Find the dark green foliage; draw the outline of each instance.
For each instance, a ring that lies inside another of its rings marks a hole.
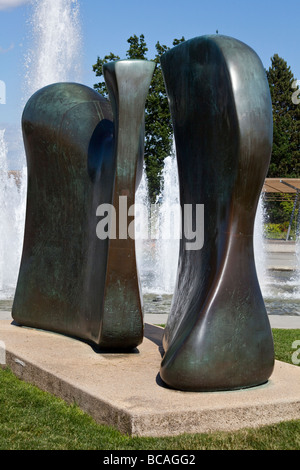
[[[146,54],[148,50],[143,33],[139,38],[135,35],[130,37],[127,41],[130,45],[130,46],[125,56],[129,59],[138,59],[142,60],[146,59]]]
[[[289,177],[300,178],[300,101],[293,74],[284,59],[275,54],[271,59],[271,65],[267,73],[272,100],[274,129],[273,136],[273,148],[268,177]],[[156,67],[150,87],[146,103],[145,124],[145,163],[148,180],[150,198],[153,203],[160,192],[161,186],[160,179],[165,157],[169,155],[172,150],[173,132],[171,119],[165,87],[160,64],[160,56],[170,48],[157,42],[155,57],[150,59],[155,61]],[[127,59],[147,59],[148,50],[144,35],[139,36],[133,35],[127,40],[129,48],[126,54]],[[117,55],[111,53],[102,58],[98,57],[93,69],[97,77],[103,78],[102,68],[103,64],[121,58]],[[102,94],[107,97],[105,84],[102,80],[93,87]],[[184,41],[184,36],[180,39],[174,39],[172,46],[175,46]],[[271,213],[272,220],[277,221],[275,203],[273,216]],[[280,217],[280,222],[287,220],[287,213]],[[272,206],[270,202],[268,209],[272,214]],[[278,211],[282,214],[282,208]]]
[[[275,54],[271,59],[271,66],[267,72],[267,76],[270,88],[273,112],[273,146],[270,166],[267,177],[272,178],[300,178],[300,101],[297,97],[297,92],[296,81],[290,68],[284,59]],[[270,194],[266,200],[266,210],[269,217],[268,222],[278,224],[285,224],[286,231],[290,220],[294,197],[294,195],[291,197],[284,193]]]
[[[155,57],[151,59],[156,63],[156,67],[150,87],[145,106],[145,167],[148,180],[149,194],[151,202],[155,202],[157,196],[159,195],[161,187],[161,174],[164,164],[164,159],[171,154],[173,139],[173,131],[167,96],[166,92],[160,64],[160,56],[170,48],[165,45],[161,45],[158,41],[156,44],[156,53]],[[148,50],[143,34],[138,37],[134,35],[127,40],[130,46],[126,54],[126,59],[141,59],[148,60],[146,54]],[[92,68],[98,77],[103,77],[102,67],[104,63],[121,58],[111,52],[102,59],[99,56],[96,63]],[[94,88],[107,98],[107,92],[104,81],[94,84]],[[181,39],[174,39],[173,46],[174,46],[185,40],[183,36]]]
[[[120,57],[113,54],[113,53],[109,53],[111,54],[107,55],[102,59],[101,60],[99,56],[97,59],[97,63],[93,65],[93,70],[95,73],[97,77],[103,77],[103,65],[106,63],[120,59]],[[106,86],[104,81],[100,81],[100,82],[94,85],[94,89],[95,89],[106,98],[108,97]]]
[[[273,147],[271,161],[268,176],[272,178],[281,177],[300,178],[300,110],[298,105],[294,103],[292,98],[295,91],[294,85],[295,79],[291,70],[284,59],[275,54],[271,59],[271,66],[267,72],[271,95],[273,111],[273,123],[274,127],[273,138]]]

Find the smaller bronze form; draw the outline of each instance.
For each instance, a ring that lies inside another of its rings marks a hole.
[[[76,83],[56,83],[41,89],[30,98],[23,112],[22,123],[28,170],[27,206],[23,252],[12,313],[17,324],[53,331],[83,339],[105,350],[129,350],[139,345],[143,339],[143,312],[136,261],[134,239],[129,237],[118,239],[99,238],[95,232],[100,219],[97,215],[98,207],[104,204],[113,205],[119,221],[119,196],[127,196],[128,207],[134,203],[136,189],[140,180],[143,166],[144,124],[144,106],[155,64],[151,62],[139,60],[113,62],[106,66],[104,72],[112,104],[92,89]]]
[[[272,144],[272,108],[268,84],[261,61],[253,50],[241,42],[232,38],[217,35],[194,38],[179,45],[164,54],[161,60],[172,115],[177,155],[182,213],[186,204],[194,205],[204,204],[204,247],[200,250],[188,250],[183,227],[180,248],[177,281],[171,310],[164,334],[163,344],[165,352],[161,365],[160,376],[171,387],[182,390],[197,391],[231,390],[258,385],[267,381],[273,371],[274,357],[272,334],[256,273],[253,249],[253,231],[256,211],[260,194],[269,164]]]

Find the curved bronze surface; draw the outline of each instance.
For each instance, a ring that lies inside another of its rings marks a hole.
[[[253,249],[253,229],[258,201],[270,160],[272,141],[272,108],[268,85],[264,69],[256,53],[245,44],[232,38],[217,35],[194,38],[177,46],[163,55],[161,61],[173,121],[180,185],[180,199],[183,213],[185,204],[204,204],[205,217],[204,228],[204,247],[200,250],[186,250],[187,242],[182,231],[177,281],[172,305],[163,340],[165,350],[160,373],[165,383],[174,388],[191,391],[224,390],[254,386],[266,382],[272,373],[274,361],[273,341],[270,327],[256,272]]]
[[[128,206],[134,203],[135,190],[138,185],[143,162],[144,105],[155,63],[143,61],[120,61],[109,65],[105,70],[113,106],[113,114],[109,102],[92,89],[75,83],[60,83],[51,85],[40,90],[31,97],[23,112],[22,122],[28,169],[28,187],[25,232],[22,259],[12,313],[14,319],[18,324],[54,331],[84,339],[103,349],[132,349],[143,341],[143,313],[136,262],[134,240],[129,238],[120,240],[100,239],[95,232],[98,224],[97,209],[102,204],[114,205],[119,221],[118,195],[128,196]]]

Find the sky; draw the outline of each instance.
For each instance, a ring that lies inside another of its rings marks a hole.
[[[81,67],[80,78],[71,76],[69,81],[78,81],[92,88],[98,80],[91,68],[98,58],[112,52],[124,59],[128,48],[127,40],[130,36],[144,34],[149,50],[148,59],[154,58],[156,41],[171,47],[174,38],[184,37],[188,39],[201,35],[218,33],[239,39],[254,49],[261,59],[266,70],[271,64],[271,57],[276,53],[284,59],[290,67],[296,79],[300,78],[300,59],[299,36],[300,0],[216,0],[212,1],[196,0],[126,0],[77,0],[79,9],[78,29],[80,40],[80,45],[76,59]],[[32,3],[55,2],[51,0],[0,0],[0,130],[5,128],[11,159],[15,150],[14,133],[19,131],[22,111],[27,98],[26,93],[26,74],[28,70],[28,50],[34,50],[37,55],[42,46],[34,43],[32,16],[34,7]],[[67,38],[61,44],[56,47],[67,47]],[[60,2],[64,0],[54,0]]]

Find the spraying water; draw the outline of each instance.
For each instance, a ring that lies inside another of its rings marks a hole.
[[[300,315],[300,242],[299,238],[296,240],[295,245],[294,269],[287,269],[280,266],[274,269],[268,269],[268,257],[272,256],[272,244],[268,246],[263,234],[263,225],[267,218],[264,207],[263,195],[260,200],[257,212],[254,235],[254,242],[256,266],[260,285],[268,313],[279,314]],[[274,252],[273,255],[275,258],[281,254]],[[288,257],[289,253],[285,253],[284,257]],[[284,246],[282,245],[284,252]]]
[[[77,0],[32,0],[32,16],[29,22],[32,46],[25,57],[26,79],[26,87],[25,94],[28,94],[28,98],[37,90],[49,84],[57,82],[72,81],[79,82],[81,71],[81,48],[82,40],[79,11],[79,4]]]
[[[22,247],[23,231],[25,207],[25,188],[19,174],[9,174],[9,169],[7,165],[7,145],[5,141],[5,130],[0,130],[0,201],[1,213],[0,236],[0,300],[12,297],[16,283],[20,260]]]
[[[180,237],[180,223],[179,188],[178,180],[177,165],[174,153],[165,159],[165,163],[162,175],[162,185],[161,194],[155,204],[149,204],[147,179],[144,171],[143,178],[136,195],[136,205],[141,205],[146,208],[148,216],[142,223],[147,226],[147,235],[143,238],[136,237],[136,246],[138,267],[140,274],[143,293],[172,294],[174,289],[176,279]],[[142,213],[136,212],[137,226],[142,224],[138,221]]]
[[[268,275],[266,255],[266,250],[263,231],[264,231],[265,212],[263,194],[259,200],[256,215],[254,229],[254,237],[253,241],[254,245],[254,254],[257,274],[260,284],[262,291],[266,291],[266,282]]]
[[[79,4],[77,0],[31,0],[32,14],[28,22],[30,33],[30,41],[32,45],[25,57],[25,81],[23,95],[23,106],[32,94],[41,88],[51,83],[67,81],[80,81],[81,47],[81,32],[79,18]],[[23,241],[26,203],[27,175],[24,151],[20,158],[22,170],[18,171],[14,176],[9,176],[9,164],[7,160],[8,144],[5,139],[5,129],[1,129],[0,134],[0,201],[1,213],[0,236],[0,300],[13,298],[20,263]],[[23,142],[19,144],[23,149]]]
[[[158,259],[159,260],[157,286],[169,294],[173,293],[177,275],[178,258],[179,254],[181,217],[179,197],[179,188],[177,164],[175,155],[174,153],[165,159],[165,163],[162,175],[163,184],[158,212],[157,220],[159,224],[159,238],[157,243]]]

